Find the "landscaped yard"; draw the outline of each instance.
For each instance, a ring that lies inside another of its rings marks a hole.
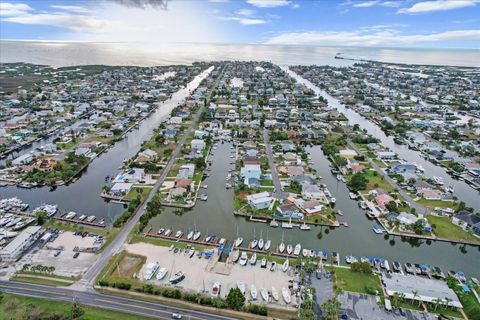
[[[463,241],[471,242],[473,243],[480,244],[480,239],[469,233],[465,231],[459,227],[451,223],[448,217],[441,217],[432,215],[428,215],[427,219],[434,228],[434,233],[437,237],[450,240]]]
[[[367,294],[374,294],[377,292],[382,296],[382,292],[380,280],[378,276],[374,274],[367,274],[356,272],[351,271],[351,269],[345,268],[335,268],[335,281],[338,288],[344,291],[348,291]]]
[[[152,187],[143,187],[145,186],[139,187],[135,186],[131,188],[131,189],[123,198],[124,201],[130,201],[136,199],[139,194],[142,202],[148,195]]]
[[[370,190],[378,188],[381,188],[389,192],[393,190],[392,186],[387,182],[384,179],[382,175],[377,172],[373,170],[369,170],[364,173],[365,178],[368,180],[367,189]]]
[[[427,200],[423,198],[422,198],[417,201],[417,202],[422,205],[432,210],[437,207],[440,208],[454,208],[455,206],[454,202],[452,201],[432,200]]]

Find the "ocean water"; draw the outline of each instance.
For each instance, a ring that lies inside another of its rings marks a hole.
[[[480,67],[480,49],[439,49],[348,47],[332,47],[289,45],[226,44],[203,44],[189,43],[167,44],[153,47],[139,43],[92,43],[13,41],[1,40],[0,45],[0,62],[25,62],[50,65],[55,67],[92,64],[119,65],[138,65],[143,66],[181,64],[189,64],[196,61],[231,60],[240,60],[269,61],[282,65],[293,65],[297,64],[308,65],[313,64],[339,66],[352,64],[351,60],[343,60],[334,58],[337,53],[343,53],[346,57],[396,63],[415,64],[448,65],[471,67]]]

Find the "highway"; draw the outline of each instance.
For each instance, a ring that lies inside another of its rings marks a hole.
[[[159,303],[148,302],[93,292],[76,291],[69,288],[63,288],[39,285],[27,283],[7,281],[0,281],[0,291],[8,293],[43,299],[58,301],[77,302],[82,305],[97,307],[149,317],[161,319],[171,319],[173,313],[181,314],[186,319],[194,319],[203,320],[207,319],[220,320],[235,319],[230,317],[221,316],[200,311],[197,311],[170,306]]]

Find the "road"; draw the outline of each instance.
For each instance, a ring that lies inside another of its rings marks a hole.
[[[205,312],[192,310],[165,305],[158,302],[153,303],[115,296],[92,292],[77,291],[66,288],[62,288],[32,284],[28,283],[5,281],[0,281],[0,290],[8,293],[56,301],[77,302],[82,305],[97,307],[160,319],[171,319],[173,313],[178,313],[184,316],[184,319],[194,319],[203,320],[207,319],[220,320],[235,319]]]
[[[278,199],[282,199],[288,196],[288,192],[283,192],[282,189],[281,183],[278,175],[277,168],[275,164],[271,145],[269,137],[269,131],[265,129],[264,131],[263,129],[263,136],[266,152],[266,153],[271,171],[272,179],[274,184],[275,190],[272,194],[272,197],[274,197]]]
[[[412,197],[401,188],[393,179],[389,177],[387,173],[368,157],[351,141],[347,139],[347,142],[351,148],[355,150],[359,155],[363,155],[367,160],[373,169],[383,176],[385,181],[390,184],[393,188],[397,190],[400,195],[404,198],[411,208],[415,208],[416,212],[423,214],[430,212],[425,206],[421,205],[415,201],[414,201]]]
[[[190,125],[181,138],[157,181],[147,197],[140,205],[129,220],[126,223],[115,238],[99,255],[97,259],[91,267],[87,271],[82,279],[78,283],[74,285],[74,288],[80,289],[83,287],[88,290],[92,291],[95,279],[106,266],[112,256],[121,251],[131,231],[138,222],[140,218],[146,210],[146,205],[155,195],[158,190],[164,182],[175,161],[175,160],[180,153],[186,140],[193,130],[205,106],[202,105],[193,118]],[[220,73],[213,87],[213,89],[217,85],[222,73]],[[213,90],[210,90],[207,98],[207,102],[210,98]]]

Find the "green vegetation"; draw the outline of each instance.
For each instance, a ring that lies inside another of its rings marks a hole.
[[[126,211],[121,215],[117,217],[113,224],[114,227],[119,227],[123,225],[126,221],[128,221],[138,207],[141,203],[139,196],[131,201],[130,202]]]
[[[239,288],[231,288],[226,298],[226,302],[229,308],[235,310],[241,310],[243,307],[245,303],[245,296],[244,296]]]
[[[480,239],[459,227],[451,222],[448,217],[441,217],[432,215],[428,215],[427,218],[433,228],[433,233],[438,237],[444,239],[455,241],[463,241],[472,243],[476,244],[480,244]]]
[[[138,198],[139,196],[141,202],[145,200],[149,193],[152,188],[151,187],[147,187],[141,186],[143,187],[133,186],[130,191],[124,196],[122,200],[127,201],[131,201]]]
[[[19,274],[21,275],[16,275],[10,278],[11,281],[15,281],[22,282],[52,286],[68,286],[72,284],[74,282],[68,281],[56,280],[53,278],[47,278],[25,275],[23,275]]]
[[[365,273],[357,272],[347,268],[334,268],[335,280],[336,289],[337,288],[343,291],[348,291],[367,294],[373,295],[379,293],[377,294],[382,294],[381,284],[379,279],[377,275]]]
[[[328,300],[322,304],[323,317],[327,320],[334,320],[338,319],[338,311],[341,305],[339,301],[338,301],[336,297],[335,297]]]

